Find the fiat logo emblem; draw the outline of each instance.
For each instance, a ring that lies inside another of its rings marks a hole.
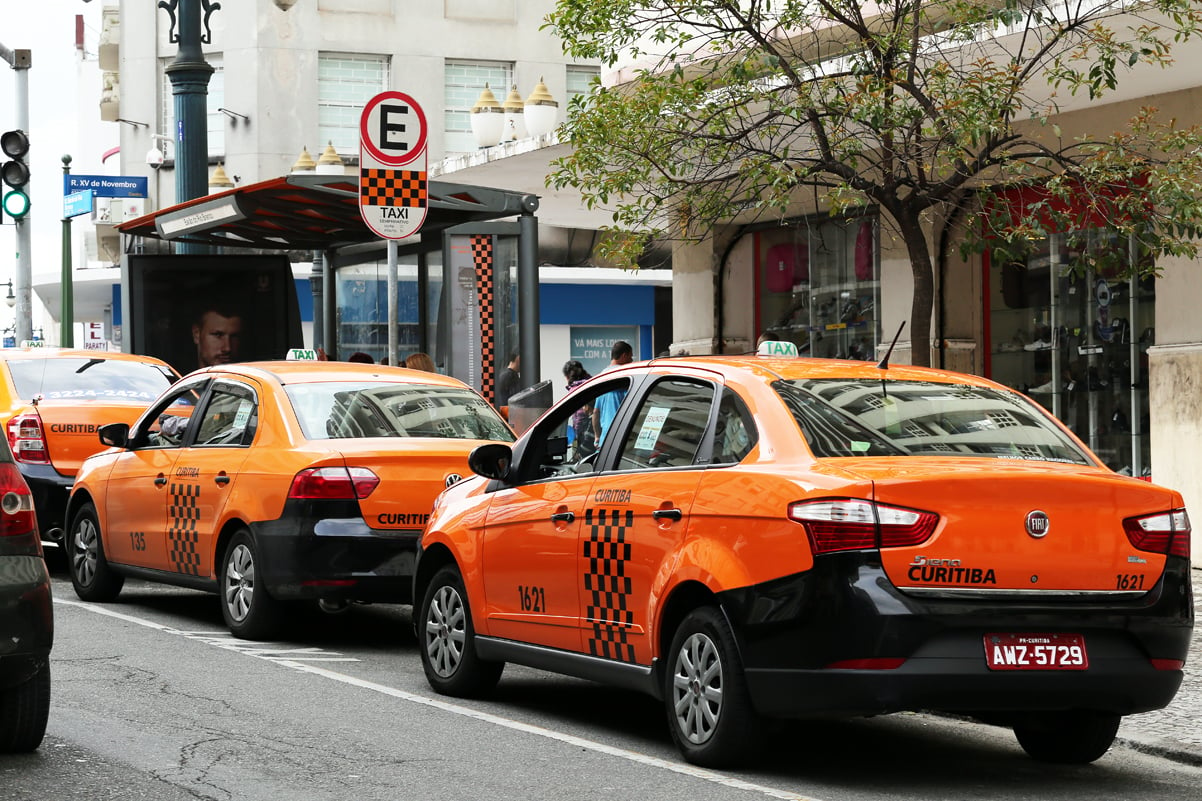
[[[462,475],[455,473],[453,473],[446,476],[445,481],[445,487],[449,488],[455,484],[463,480]]]
[[[1032,537],[1037,539],[1046,536],[1050,528],[1050,522],[1047,514],[1043,511],[1035,510],[1028,513],[1025,525],[1027,533]]]

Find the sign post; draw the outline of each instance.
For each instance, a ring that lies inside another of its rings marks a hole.
[[[427,121],[419,104],[409,95],[394,90],[375,95],[364,107],[360,120],[359,209],[365,224],[377,235],[388,240],[388,358],[390,364],[398,364],[397,339],[397,242],[418,232],[425,220],[428,208],[427,159]]]

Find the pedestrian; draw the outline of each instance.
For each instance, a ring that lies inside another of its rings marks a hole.
[[[520,354],[516,351],[509,353],[509,361],[507,367],[502,370],[498,377],[496,391],[496,403],[498,407],[508,406],[510,397],[520,390]]]
[[[576,447],[575,459],[578,460],[592,454],[596,449],[596,442],[591,421],[592,403],[587,403],[572,414],[571,423],[572,443]],[[563,374],[566,380],[566,388],[569,393],[592,377],[578,360],[568,360],[563,367]]]
[[[602,394],[596,399],[592,413],[592,427],[595,439],[596,447],[600,447],[611,423],[615,417],[626,395],[627,389],[621,389]],[[611,346],[611,361],[602,372],[606,372],[620,366],[631,363],[633,359],[633,348],[627,341],[618,340]]]
[[[433,361],[429,355],[423,352],[415,352],[407,357],[401,365],[409,369],[431,372],[437,372],[436,367]]]
[[[347,361],[353,363],[374,364],[374,360],[369,354],[362,352],[354,352],[348,357]]]

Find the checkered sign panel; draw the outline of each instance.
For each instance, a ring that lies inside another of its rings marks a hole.
[[[427,203],[427,173],[405,170],[365,169],[361,171],[360,186],[360,201],[363,205],[374,206],[397,206],[423,208]]]

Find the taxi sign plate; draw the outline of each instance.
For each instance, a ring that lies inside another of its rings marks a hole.
[[[293,348],[286,353],[286,360],[291,361],[299,360],[304,361],[318,361],[317,351],[315,349]]]

